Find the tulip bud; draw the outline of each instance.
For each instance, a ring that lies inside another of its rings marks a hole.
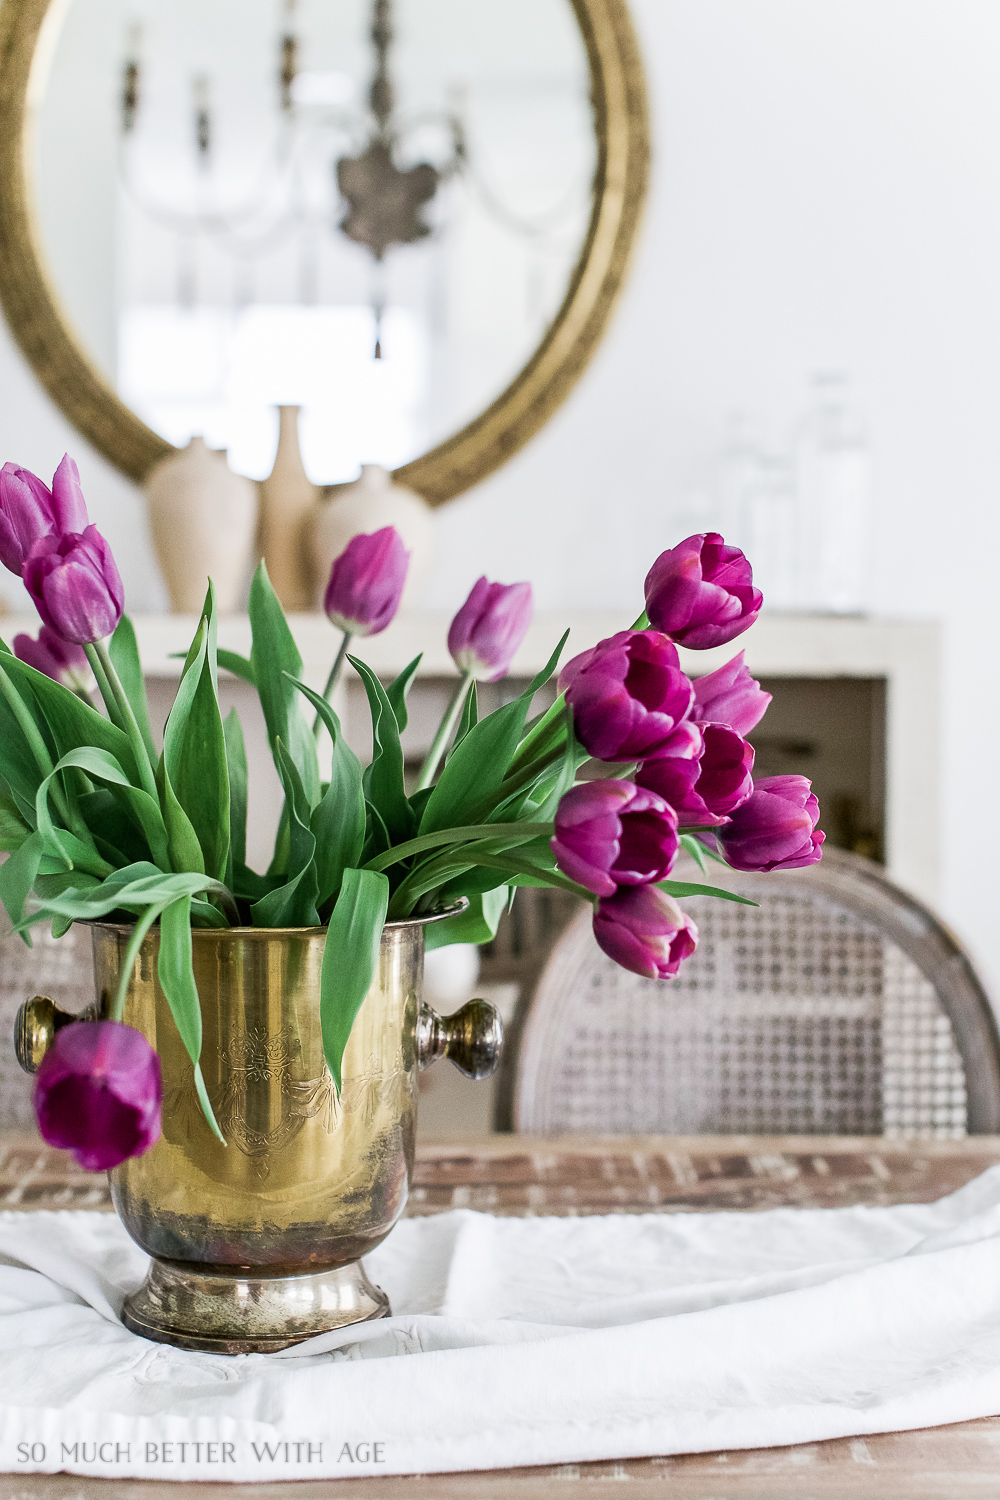
[[[6,462],[0,470],[0,562],[10,571],[20,576],[27,556],[34,545],[53,530],[55,522],[51,493],[41,480],[31,472]]]
[[[25,561],[33,546],[51,532],[83,531],[89,523],[76,463],[66,454],[54,475],[52,491],[31,471],[6,462],[0,470],[0,562],[11,572],[21,575]]]
[[[660,753],[680,724],[690,716],[694,688],[680,667],[675,645],[658,631],[621,631],[570,661],[560,675],[560,686],[573,710],[575,735],[588,753],[598,759],[612,762],[646,758]]]
[[[602,896],[612,896],[619,886],[631,886],[666,878],[673,865],[679,848],[676,813],[662,798],[625,780],[606,779],[581,784],[570,789],[561,799],[554,820],[554,836],[550,842],[560,870],[588,890]]]
[[[89,692],[95,683],[86,655],[81,646],[61,639],[48,625],[42,625],[37,641],[26,633],[14,636],[13,649],[16,657],[74,692]]]
[[[328,618],[346,634],[361,636],[375,635],[386,629],[397,613],[406,579],[410,556],[394,526],[387,526],[373,533],[356,535],[334,561],[324,599],[324,608]]]
[[[744,651],[717,670],[694,680],[694,703],[693,716],[700,721],[727,725],[744,737],[759,723],[772,699],[772,695],[762,690],[759,683],[753,679],[744,661]]]
[[[708,723],[700,726],[703,737],[703,753],[697,761],[665,756],[643,762],[636,774],[636,783],[655,792],[675,808],[681,826],[712,827],[726,823],[730,814],[750,797],[753,789],[752,772],[754,753],[752,746],[734,731],[725,726]]]
[[[69,455],[65,454],[54,474],[51,489],[56,532],[66,532],[83,533],[90,524],[77,465]]]
[[[675,976],[680,965],[695,950],[698,935],[696,926],[674,899],[653,885],[619,889],[615,895],[599,900],[593,921],[594,935],[600,947],[612,960],[627,970],[649,978],[667,978]]]
[[[25,584],[43,621],[63,639],[82,645],[93,643],[112,634],[120,620],[124,604],[124,592],[121,579],[109,547],[95,526],[91,525],[82,533],[51,534],[35,544],[25,563],[23,575]]]
[[[162,1083],[159,1057],[138,1031],[117,1021],[104,1020],[95,1022],[74,1022],[59,1030],[38,1071],[34,1091],[34,1105],[41,1135],[50,1145],[71,1151],[79,1166],[92,1171],[109,1170],[132,1156],[139,1156],[155,1144],[161,1132]]]
[[[688,648],[703,649],[726,643],[747,629],[755,620],[762,606],[762,593],[752,586],[752,571],[740,549],[727,546],[719,533],[697,534],[659,555],[645,579],[646,610],[651,624]]]
[[[460,672],[470,672],[477,681],[496,681],[504,676],[530,625],[533,609],[531,584],[524,582],[507,585],[492,583],[482,576],[474,585],[467,599],[452,621],[448,636],[448,649]]]
[[[825,834],[815,829],[821,812],[807,777],[786,775],[760,779],[754,784],[752,796],[732,813],[732,819],[717,835],[727,861],[735,868],[747,871],[765,871],[800,868],[819,862]]]

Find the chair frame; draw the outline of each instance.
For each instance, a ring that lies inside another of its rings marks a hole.
[[[949,1020],[966,1075],[968,1134],[1000,1134],[1000,1036],[989,998],[965,950],[946,926],[920,901],[891,882],[877,864],[827,844],[821,863],[805,869],[749,877],[719,870],[719,883],[756,899],[778,889],[818,891],[882,930],[916,965],[932,985]],[[553,1018],[550,996],[561,991],[566,968],[579,964],[579,946],[590,926],[590,909],[586,908],[574,917],[555,942],[533,991],[519,997],[498,1082],[495,1129],[520,1132],[538,1131],[536,1100],[547,1059],[558,1046],[557,1020]]]

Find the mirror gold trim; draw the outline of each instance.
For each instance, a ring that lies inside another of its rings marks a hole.
[[[625,277],[647,187],[649,152],[647,95],[641,57],[625,0],[569,0],[582,33],[588,58],[597,156],[593,208],[587,235],[562,305],[538,347],[513,381],[489,407],[456,434],[396,471],[396,477],[437,506],[477,484],[522,448],[566,398],[597,348]],[[48,32],[53,35],[70,0],[0,0],[0,300],[9,326],[44,388],[73,424],[107,459],[138,483],[155,463],[173,449],[120,400],[79,344],[47,273],[33,215],[29,168],[33,70],[43,64]]]

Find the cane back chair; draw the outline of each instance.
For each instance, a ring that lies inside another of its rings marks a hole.
[[[500,1092],[500,1127],[528,1132],[842,1134],[944,1137],[1000,1131],[1000,1045],[988,999],[968,959],[954,938],[924,906],[892,884],[873,863],[827,846],[821,864],[801,870],[748,877],[713,865],[710,879],[760,903],[752,907],[700,896],[683,901],[700,929],[699,947],[671,983],[644,979],[619,968],[599,950],[592,934],[589,907],[574,916],[553,948],[532,995],[522,995]],[[677,877],[706,880],[692,868]]]

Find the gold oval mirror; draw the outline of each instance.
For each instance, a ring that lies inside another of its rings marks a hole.
[[[232,467],[257,479],[267,474],[277,441],[276,406],[294,404],[303,410],[303,452],[312,478],[324,485],[354,477],[360,462],[378,462],[435,505],[461,493],[510,458],[562,403],[597,346],[625,273],[647,182],[648,137],[644,76],[625,0],[329,0],[4,0],[0,8],[0,297],[11,328],[44,387],[81,432],[122,471],[140,482],[155,462],[196,433],[229,450]]]

